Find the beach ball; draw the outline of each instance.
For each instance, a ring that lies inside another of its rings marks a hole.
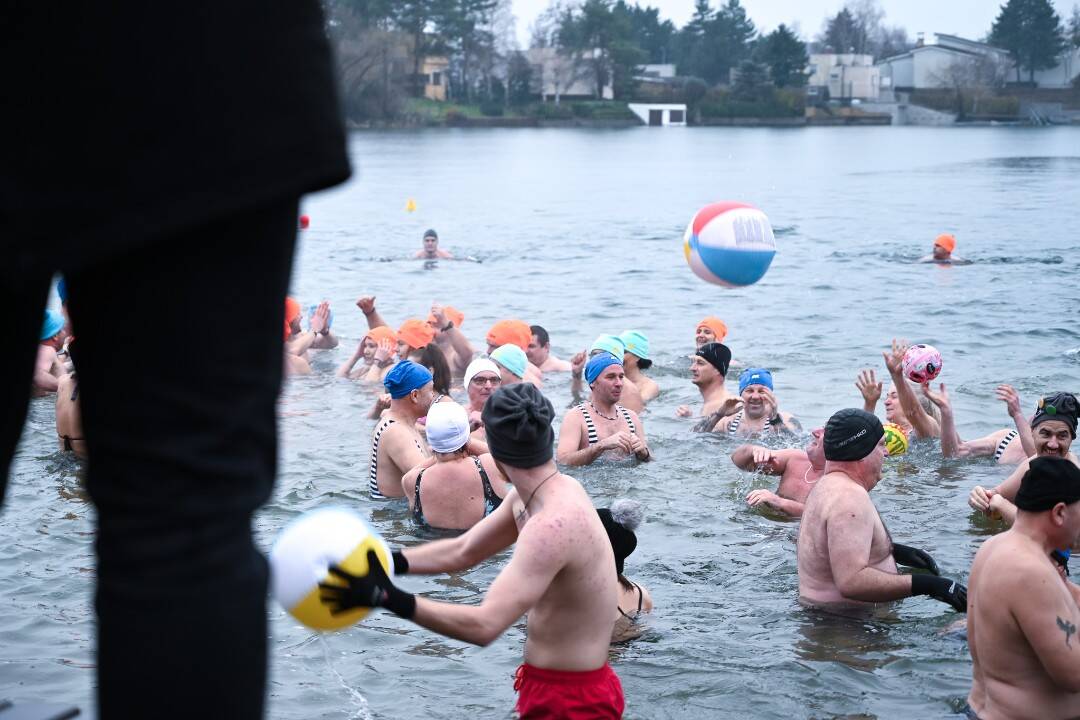
[[[938,350],[932,346],[923,344],[917,344],[909,347],[905,353],[902,362],[903,374],[909,379],[916,383],[922,384],[936,378],[942,369],[942,358]]]
[[[908,439],[906,434],[901,427],[893,423],[885,423],[883,426],[885,434],[886,448],[889,456],[897,456],[906,453],[908,448]]]
[[[352,511],[341,508],[325,508],[305,513],[281,530],[270,554],[272,595],[291,615],[308,627],[319,630],[337,630],[351,625],[362,619],[370,612],[370,608],[357,608],[333,616],[328,606],[320,601],[318,583],[345,584],[327,571],[330,565],[336,565],[354,575],[363,576],[368,572],[367,552],[373,548],[388,576],[393,577],[393,564],[390,550],[382,538]]]
[[[697,212],[690,222],[684,235],[684,256],[694,273],[704,280],[727,287],[749,286],[761,279],[769,268],[776,251],[775,240],[770,222],[763,212],[748,204],[736,202],[721,202],[708,205]]]

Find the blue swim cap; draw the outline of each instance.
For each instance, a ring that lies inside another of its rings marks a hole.
[[[490,355],[490,358],[504,367],[510,372],[519,377],[524,378],[528,364],[528,360],[526,354],[519,346],[512,344],[504,344],[495,349]]]
[[[640,332],[635,330],[626,330],[618,337],[623,343],[627,352],[629,352],[641,359],[646,360],[650,359],[649,354],[649,342],[646,336]]]
[[[57,292],[61,302],[63,304],[67,302],[68,293],[67,292],[66,280],[64,277],[60,277],[57,284]]]
[[[44,320],[39,340],[44,341],[53,337],[59,333],[63,328],[65,324],[65,320],[62,314],[50,309],[46,309]]]
[[[773,388],[773,379],[770,371],[763,368],[748,368],[740,374],[739,381],[739,394],[741,395],[746,388],[752,385],[760,385],[772,390]]]
[[[609,353],[605,352],[601,352],[591,358],[588,362],[585,367],[584,373],[587,383],[591,385],[600,375],[606,368],[612,365],[622,365],[622,361],[621,356],[617,358]]]
[[[418,389],[433,381],[433,375],[425,367],[410,360],[403,360],[396,364],[385,377],[383,382],[392,399],[401,399],[414,390]]]
[[[602,350],[616,357],[621,359],[626,349],[624,342],[619,336],[608,334],[601,334],[594,342],[590,348],[590,353],[596,350]]]

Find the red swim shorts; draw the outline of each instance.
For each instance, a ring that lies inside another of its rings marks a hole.
[[[617,719],[622,717],[625,704],[620,680],[608,664],[596,670],[577,672],[537,668],[523,663],[516,672],[514,689],[520,693],[515,709],[515,717],[524,720],[576,720]]]

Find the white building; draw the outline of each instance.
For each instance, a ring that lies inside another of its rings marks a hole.
[[[808,95],[822,95],[827,88],[829,99],[855,99],[875,101],[879,98],[881,70],[875,66],[871,55],[846,53],[846,54],[825,53],[810,55]]]
[[[560,54],[555,47],[529,48],[525,53],[527,59],[532,68],[533,92],[541,95],[544,100],[568,98],[595,98],[597,86],[591,58],[586,54],[574,56]],[[614,99],[613,87],[610,81],[602,87],[600,99]]]
[[[935,33],[936,43],[928,45],[921,41],[911,51],[880,60],[875,64],[881,75],[881,88],[896,91],[939,88],[949,85],[949,79],[956,67],[978,68],[981,73],[993,73],[1003,77],[1011,66],[1008,51],[983,43],[941,33]]]
[[[643,103],[629,103],[628,108],[648,126],[686,126],[687,105],[683,104]]]
[[[1058,64],[1052,69],[1037,71],[1033,74],[1036,85],[1041,88],[1067,88],[1072,87],[1072,82],[1080,73],[1080,48],[1068,48],[1058,59]],[[1029,75],[1021,70],[1021,79],[1027,81]],[[1011,72],[1010,79],[1015,79],[1015,70]]]
[[[672,79],[676,77],[676,65],[671,62],[666,64],[646,64],[637,68],[637,72],[634,76],[636,80],[647,82],[661,82]]]

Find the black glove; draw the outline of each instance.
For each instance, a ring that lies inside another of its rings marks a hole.
[[[949,605],[958,612],[966,612],[967,600],[967,588],[963,585],[950,579],[932,575],[919,574],[911,575],[912,583],[912,595],[926,595]]]
[[[320,582],[320,600],[330,607],[331,614],[336,615],[358,607],[374,608],[383,607],[406,619],[411,619],[415,612],[416,600],[414,595],[400,590],[389,580],[374,550],[368,550],[367,557],[369,568],[368,574],[363,577],[356,576],[335,565],[329,567],[330,574],[344,581],[346,586]]]
[[[936,576],[940,575],[939,569],[932,556],[920,549],[896,543],[893,543],[893,549],[892,553],[896,563],[908,567],[926,570]]]
[[[409,567],[408,561],[401,550],[392,550],[393,569],[395,575],[403,575],[408,573]]]

